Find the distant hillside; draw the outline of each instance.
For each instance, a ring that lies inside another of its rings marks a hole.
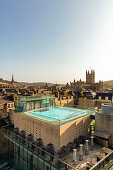
[[[45,82],[36,82],[32,83],[24,82],[14,82],[17,83],[24,84],[33,85],[37,85],[41,87],[45,86],[46,84],[47,83],[49,87],[50,86],[54,85],[54,83]],[[108,80],[110,81],[104,81],[104,89],[111,88],[113,88],[113,80]],[[0,77],[0,82],[6,83],[10,83],[10,81],[6,80],[4,80],[1,78]],[[57,84],[63,87],[64,86],[66,85],[64,84]]]
[[[34,86],[44,87],[46,84],[47,83],[47,84],[49,87],[55,85],[53,84],[55,83],[43,82],[36,82],[32,83],[24,82],[18,82],[18,83],[23,84],[27,85],[25,84],[33,86],[36,85]],[[64,84],[57,84],[63,87],[64,86],[66,85]]]
[[[50,83],[44,82],[35,82],[33,83],[28,83],[31,85],[37,85],[42,87],[46,85],[46,83],[47,83],[48,86],[52,86],[54,84]]]
[[[26,84],[24,85],[28,84],[26,85],[32,85],[30,86],[34,85],[32,86],[36,85],[37,87],[37,85],[41,87],[44,87],[46,84],[47,83],[48,86],[51,86],[55,84],[53,83],[45,82],[36,82],[32,83],[26,82],[16,82],[15,80],[15,83]],[[0,82],[5,83],[11,83],[11,81],[5,80],[4,81],[1,77],[0,79]],[[63,87],[64,86],[66,85],[64,84],[57,84]]]
[[[28,83],[31,85],[37,85],[41,87],[45,86],[46,84],[47,83],[48,86],[50,86],[54,85],[54,83],[50,83],[46,82],[36,82],[32,83]],[[65,84],[59,84],[57,85],[64,86],[65,86]]]
[[[108,80],[110,81],[104,81],[104,88],[113,88],[113,80]]]
[[[4,80],[1,78],[0,77],[0,82],[5,83],[10,83],[10,81],[6,80]]]

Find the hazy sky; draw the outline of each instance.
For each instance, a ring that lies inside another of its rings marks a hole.
[[[63,83],[73,81],[74,77],[77,81],[80,77],[85,81],[85,70],[90,68],[95,69],[96,73],[96,81],[101,80],[109,80],[113,79],[113,0],[0,0],[0,77],[10,80],[13,73],[15,80],[20,81],[27,81],[31,82],[38,81],[46,81],[56,83]]]

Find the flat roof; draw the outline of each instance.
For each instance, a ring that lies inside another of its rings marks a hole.
[[[93,136],[96,136],[101,138],[108,139],[110,135],[111,134],[105,133],[107,132],[95,131],[93,134]]]
[[[62,107],[49,107],[47,108],[41,108],[36,110],[32,110],[27,112],[23,112],[19,113],[22,114],[26,116],[31,117],[35,119],[37,119],[44,122],[55,125],[60,126],[62,125],[78,119],[85,117],[90,115],[90,110],[86,110],[74,108]]]

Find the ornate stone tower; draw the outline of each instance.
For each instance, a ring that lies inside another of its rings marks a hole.
[[[95,82],[95,71],[93,70],[92,69],[90,73],[88,69],[88,72],[86,69],[86,83],[89,84],[94,84]]]

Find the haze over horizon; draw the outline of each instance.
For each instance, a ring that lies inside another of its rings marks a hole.
[[[113,54],[113,50],[112,46],[113,42],[113,1],[111,0],[106,1],[106,0],[70,0],[72,1],[66,0],[47,0],[49,1],[41,0],[11,0],[9,1],[5,0],[1,0],[0,3],[0,77],[4,79],[10,80],[13,73],[15,81],[34,82],[66,83],[74,80],[79,80],[80,78],[85,82],[85,77],[86,69],[95,69],[95,74],[96,82],[100,80],[104,81],[113,79],[112,72]]]

